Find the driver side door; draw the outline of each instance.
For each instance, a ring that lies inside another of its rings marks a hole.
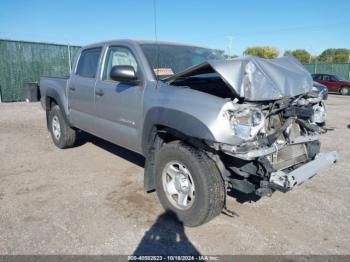
[[[123,83],[115,81],[110,78],[110,72],[113,66],[122,65],[128,65],[133,67],[136,73],[138,79],[142,79],[142,74],[136,58],[131,49],[125,46],[108,46],[107,48],[100,78],[97,80],[95,88],[95,108],[97,135],[105,139],[139,153],[140,149],[139,128],[140,119],[142,115],[142,108],[143,82],[139,81],[136,83]]]

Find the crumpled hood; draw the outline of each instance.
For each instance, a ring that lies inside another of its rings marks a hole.
[[[309,72],[293,57],[284,57],[273,59],[264,59],[251,56],[229,60],[210,60],[193,67],[189,68],[166,79],[169,82],[185,77],[193,76],[201,74],[214,73],[218,73],[225,83],[232,88],[235,95],[250,101],[276,100],[285,97],[291,97],[312,91],[313,80]]]

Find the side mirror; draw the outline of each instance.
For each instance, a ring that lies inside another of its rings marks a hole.
[[[124,83],[128,83],[136,81],[137,79],[136,73],[133,67],[128,65],[116,65],[118,66],[113,66],[110,72],[110,77],[112,80]]]

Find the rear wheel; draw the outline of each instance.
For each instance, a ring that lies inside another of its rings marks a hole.
[[[340,93],[342,95],[349,95],[350,93],[350,88],[346,86],[342,87],[341,86]]]
[[[65,148],[71,147],[75,144],[76,138],[76,131],[70,127],[63,116],[61,110],[58,105],[54,105],[51,109],[49,113],[48,122],[49,120],[49,128],[51,135],[53,141],[56,146],[62,149]]]
[[[198,226],[210,220],[220,214],[224,205],[225,195],[225,190],[223,181],[220,173],[215,164],[205,153],[178,141],[164,145],[157,153],[156,158],[156,189],[158,197],[163,207],[167,210],[173,211],[182,222],[187,226]]]

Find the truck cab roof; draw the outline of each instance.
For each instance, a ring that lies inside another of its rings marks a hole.
[[[114,39],[116,40],[111,40],[100,42],[95,43],[84,46],[81,48],[85,49],[102,46],[105,45],[116,45],[123,44],[134,45],[151,44],[170,45],[184,46],[195,47],[204,48],[208,49],[208,48],[200,46],[184,43],[173,42],[167,41],[144,40],[122,39]]]

